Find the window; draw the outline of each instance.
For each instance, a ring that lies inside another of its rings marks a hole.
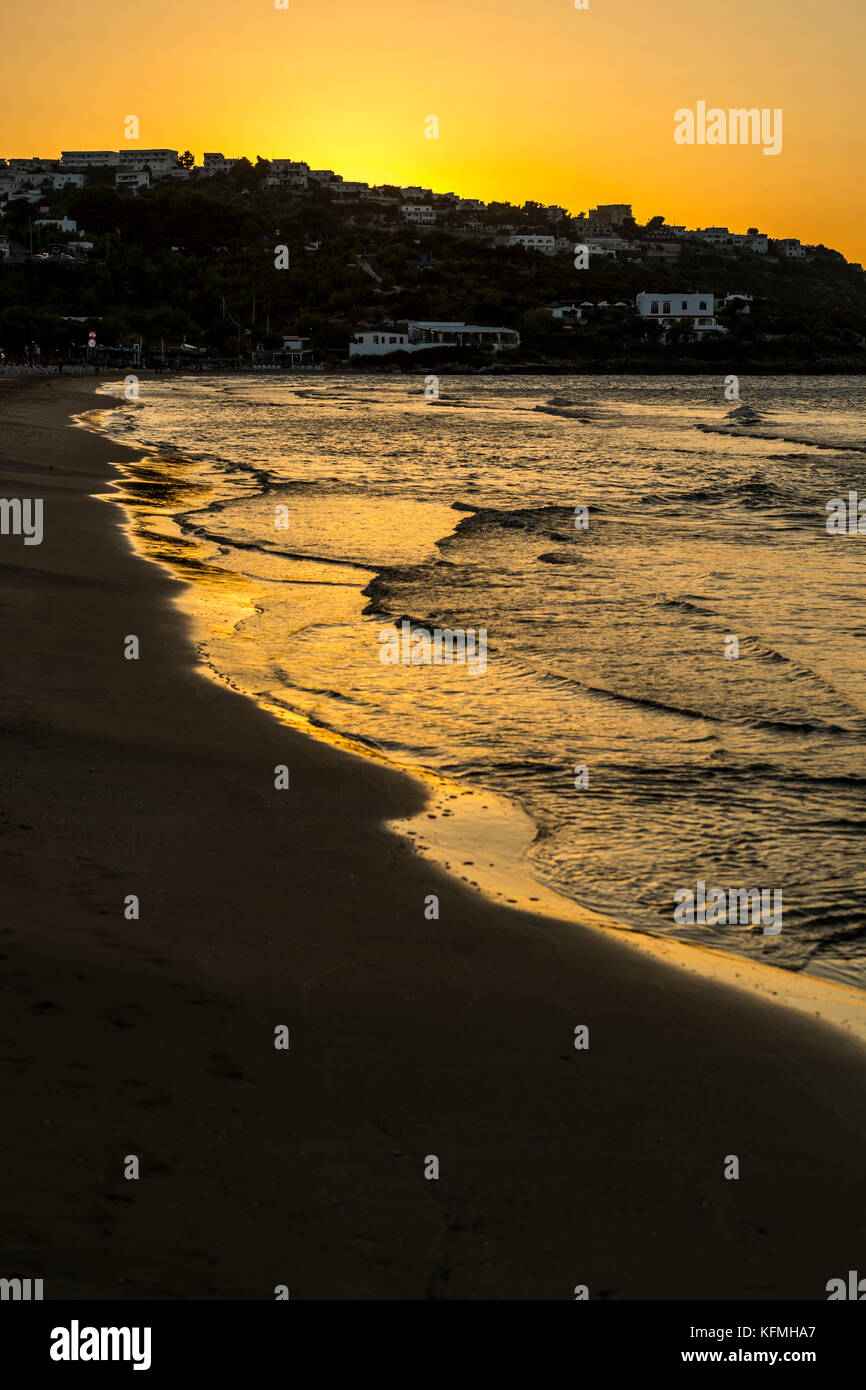
[[[389,340],[390,344],[394,344],[397,342],[397,338],[395,336],[391,336]]]
[[[683,310],[687,310],[688,308],[688,303],[686,300],[682,300],[684,301],[681,301],[681,306]]]
[[[658,302],[653,302],[651,306],[651,314],[658,314],[659,310]]]
[[[701,310],[706,310],[708,306],[706,301],[700,301],[700,306],[699,306]]]
[[[379,343],[379,336],[374,334],[373,339],[373,343],[376,345],[380,344]]]
[[[663,314],[670,314],[671,310],[670,309],[670,303],[666,301],[663,305]]]

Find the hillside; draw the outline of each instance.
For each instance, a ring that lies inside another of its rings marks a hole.
[[[519,329],[521,348],[497,355],[497,369],[658,370],[866,370],[866,275],[829,248],[816,248],[800,261],[684,241],[668,256],[638,227],[628,233],[642,244],[613,258],[593,257],[588,270],[575,270],[571,253],[552,256],[493,243],[498,223],[549,234],[532,205],[491,207],[477,220],[475,233],[460,230],[454,217],[432,228],[404,224],[397,195],[390,204],[340,198],[320,188],[299,194],[264,186],[263,169],[243,161],[229,173],[190,183],[164,181],[136,196],[116,192],[108,171],[94,171],[85,188],[49,191],[40,210],[22,199],[9,201],[0,227],[14,254],[0,264],[0,347],[12,357],[38,342],[43,356],[80,352],[87,326],[96,328],[100,345],[123,347],[139,341],[153,355],[164,344],[193,344],[215,360],[247,362],[253,350],[277,349],[286,332],[307,336],[320,361],[343,362],[351,333],[416,319],[457,320]],[[662,345],[655,325],[634,315],[634,296],[641,290],[753,295],[750,314],[719,314],[730,333],[716,341],[694,342],[684,330]],[[628,307],[591,311],[575,325],[550,318],[550,305],[625,301]],[[491,366],[491,357],[478,351],[443,349],[422,355],[424,363]],[[75,220],[77,234],[37,227],[32,258],[28,253],[35,217]],[[93,244],[85,259],[65,259],[62,244],[83,235]],[[565,213],[556,231],[562,242],[578,233]],[[289,268],[275,269],[275,246],[288,246]]]

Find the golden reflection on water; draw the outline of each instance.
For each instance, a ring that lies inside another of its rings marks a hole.
[[[204,632],[212,631],[227,636],[236,630],[238,623],[255,612],[251,583],[240,573],[216,562],[217,546],[184,532],[173,519],[173,514],[208,506],[216,497],[215,490],[200,479],[187,477],[196,466],[178,456],[149,456],[133,462],[113,463],[122,480],[100,499],[121,506],[127,519],[127,531],[139,553],[168,569],[185,588],[181,607]]]

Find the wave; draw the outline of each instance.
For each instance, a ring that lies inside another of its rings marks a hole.
[[[706,616],[711,617],[715,616],[712,610],[707,609],[700,606],[692,600],[677,598],[671,598],[669,599],[661,600],[657,606],[663,608],[686,612],[695,614],[699,616]]]
[[[545,405],[537,405],[531,408],[533,413],[540,413],[566,419],[573,419],[584,424],[590,424],[595,423],[588,412],[581,408],[553,407]]]
[[[258,542],[249,541],[213,530],[184,518],[178,522],[184,534],[194,536],[198,539],[208,541],[224,549],[254,552],[266,556],[333,566],[347,567],[367,571],[381,568],[368,560],[364,561],[348,557],[325,556],[309,552],[288,550]]]
[[[807,499],[795,490],[754,475],[749,478],[679,491],[672,490],[663,494],[645,494],[640,497],[641,504],[664,506],[676,503],[724,504],[738,503],[750,506],[785,506],[806,507],[810,505]]]
[[[766,417],[757,410],[748,404],[744,403],[728,412],[725,417],[726,420],[732,420],[739,421],[746,424],[755,424],[762,423]]]
[[[739,437],[772,442],[780,442],[823,452],[847,452],[866,455],[866,442],[859,444],[851,444],[831,439],[811,439],[796,435],[763,431],[753,434],[746,428],[725,428],[723,424],[715,425],[696,423],[695,428],[702,433],[721,435],[727,437]]]

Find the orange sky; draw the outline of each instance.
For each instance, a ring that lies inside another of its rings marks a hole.
[[[133,148],[123,137],[125,116],[138,115],[141,145],[238,154],[293,157],[369,182],[421,183],[468,196],[561,203],[574,213],[600,202],[632,202],[639,221],[659,212],[687,226],[723,224],[833,245],[852,259],[866,261],[866,189],[861,175],[866,137],[859,104],[866,39],[866,2],[857,0],[590,0],[586,12],[565,0],[290,0],[286,12],[269,0],[151,0],[127,6],[96,0],[79,7],[50,0],[40,5],[7,7],[4,23],[4,94],[0,154],[53,156],[63,148]],[[709,106],[782,108],[784,141],[778,158],[751,146],[681,147],[673,141],[674,111],[702,100]],[[440,119],[439,141],[423,138],[427,115]]]

